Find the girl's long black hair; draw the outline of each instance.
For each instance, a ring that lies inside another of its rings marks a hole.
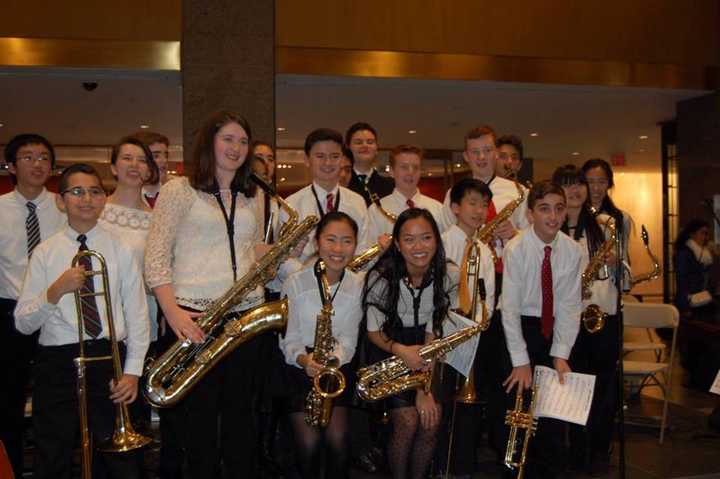
[[[587,198],[580,212],[574,232],[571,236],[575,241],[579,241],[585,235],[590,258],[592,257],[605,240],[605,236],[602,229],[590,209],[589,191],[588,190]],[[552,181],[560,186],[564,186],[580,183],[587,191],[588,185],[584,171],[573,165],[570,164],[557,168],[553,174]],[[560,229],[566,234],[570,235],[568,220],[567,218]]]
[[[617,232],[619,238],[624,238],[625,233],[624,230],[625,225],[623,212],[617,207],[608,194],[606,194],[602,202],[600,209],[600,213],[605,213],[614,218]],[[614,187],[614,178],[612,169],[608,162],[600,158],[595,158],[586,161],[581,168],[585,175],[590,170],[598,167],[603,170],[608,180],[608,190]]]
[[[403,326],[397,310],[400,299],[401,282],[408,276],[406,265],[397,245],[403,225],[409,220],[423,218],[430,224],[437,243],[437,249],[423,280],[423,285],[428,285],[432,282],[434,307],[432,322],[433,333],[438,337],[442,337],[442,322],[446,318],[450,304],[449,293],[445,290],[447,271],[446,258],[438,226],[428,210],[417,208],[410,208],[401,213],[395,223],[392,234],[393,238],[392,244],[382,255],[371,269],[367,273],[363,290],[362,303],[364,322],[369,307],[374,307],[386,317],[382,330],[388,338],[396,337],[393,334]]]

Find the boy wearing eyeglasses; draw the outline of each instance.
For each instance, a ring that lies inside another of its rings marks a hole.
[[[55,161],[54,149],[48,139],[36,134],[20,134],[11,139],[5,147],[4,156],[14,187],[13,191],[0,196],[0,295],[0,376],[3,380],[3,386],[0,390],[0,439],[4,444],[16,477],[22,477],[24,416],[26,399],[25,391],[30,378],[30,363],[37,347],[37,335],[25,336],[18,333],[13,326],[13,313],[29,257],[36,246],[59,230],[65,222],[65,216],[56,206],[54,193],[49,192],[44,186],[51,175]]]
[[[99,175],[90,165],[75,164],[64,171],[60,181],[60,193],[56,199],[58,208],[66,213],[68,225],[37,247],[31,257],[15,311],[15,326],[23,335],[40,331],[33,395],[33,422],[36,451],[33,478],[71,477],[73,450],[79,427],[78,404],[76,389],[76,371],[73,360],[78,354],[79,326],[82,331],[85,355],[90,357],[111,355],[106,298],[110,301],[115,334],[119,344],[123,373],[118,382],[113,381],[112,361],[91,362],[87,366],[87,403],[90,431],[94,444],[99,444],[113,433],[115,414],[114,403],[132,403],[137,397],[138,383],[149,342],[149,327],[146,297],[140,268],[128,247],[97,224],[106,199]],[[133,478],[140,477],[138,455],[102,453],[93,458],[94,474],[106,470],[112,477]],[[98,275],[87,275],[86,271],[100,271],[101,265],[97,258],[81,257],[73,268],[72,263],[75,255],[84,250],[96,251],[104,257],[108,276],[108,287],[104,295],[86,295],[105,291],[103,279]],[[73,295],[78,290],[81,294],[79,312]]]

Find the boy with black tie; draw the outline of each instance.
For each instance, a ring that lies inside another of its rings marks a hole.
[[[502,307],[502,322],[513,370],[504,382],[508,394],[517,386],[526,390],[532,386],[533,366],[540,365],[552,367],[557,371],[560,383],[564,380],[563,375],[570,371],[568,359],[579,330],[582,308],[580,274],[582,250],[576,242],[560,231],[566,217],[566,200],[563,188],[547,180],[534,185],[528,196],[528,218],[532,225],[521,232],[508,243],[503,256],[504,265]],[[551,477],[563,467],[562,426],[557,420],[544,419],[539,423],[537,436],[532,440],[531,461],[544,465],[540,477]],[[542,455],[535,453],[542,446]]]
[[[117,340],[126,342],[120,348],[124,364],[124,373],[117,383],[112,380],[112,365],[110,361],[92,362],[87,368],[87,399],[90,431],[96,443],[109,437],[113,430],[115,411],[114,403],[132,403],[137,397],[138,383],[149,342],[149,320],[142,274],[129,248],[96,223],[105,205],[105,194],[98,173],[89,165],[77,164],[66,169],[60,181],[60,194],[57,198],[57,206],[68,215],[68,225],[36,248],[31,258],[15,312],[15,326],[21,333],[28,334],[40,330],[38,359],[35,368],[35,387],[33,391],[33,422],[36,445],[34,478],[70,478],[72,469],[72,453],[79,427],[76,375],[73,359],[78,356],[78,327],[83,327],[85,356],[105,356],[111,353],[105,304],[102,296],[85,296],[81,302],[83,325],[79,323],[73,292],[78,290],[101,291],[104,285],[98,275],[86,276],[85,271],[101,269],[96,260],[71,268],[72,260],[79,251],[94,250],[102,254],[106,262],[112,311]],[[134,454],[96,454],[95,471],[107,470],[111,477],[130,478],[140,477],[139,462]]]

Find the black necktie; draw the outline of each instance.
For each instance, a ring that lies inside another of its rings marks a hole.
[[[86,276],[84,285],[80,288],[81,304],[81,311],[83,318],[83,324],[85,332],[93,338],[97,338],[101,332],[102,328],[95,295],[94,284],[92,275]],[[79,260],[79,264],[83,266],[86,272],[93,271],[92,262],[90,256],[82,256]],[[76,238],[80,244],[79,251],[87,251],[88,249],[86,242],[87,238],[85,234],[81,234]]]
[[[27,247],[28,256],[29,258],[35,248],[40,242],[40,230],[38,218],[36,213],[37,205],[31,202],[27,202],[26,205],[28,209],[28,215],[26,219]]]
[[[364,187],[366,184],[366,180],[368,175],[359,174],[357,175],[359,180],[363,185]]]

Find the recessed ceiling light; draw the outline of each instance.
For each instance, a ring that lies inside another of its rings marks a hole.
[[[639,136],[640,141],[641,140],[645,140],[648,139],[648,136],[646,135],[643,135]]]
[[[432,172],[428,172],[427,175],[428,177],[432,176]]]
[[[576,151],[571,154],[574,156],[579,156],[580,154],[580,153]]]
[[[408,133],[411,134],[415,134],[418,132],[415,130],[408,130]]]
[[[280,182],[285,182],[286,180],[286,178],[285,177],[281,177],[280,180]]]
[[[278,132],[282,132],[286,131],[286,128],[282,127],[278,127],[277,130]]]
[[[4,124],[2,123],[0,123],[0,128],[4,127]]]
[[[146,124],[141,124],[140,127],[142,129],[146,129],[150,128],[150,126]]]
[[[460,163],[456,163],[455,166],[457,168],[461,168],[462,165]]]
[[[538,137],[539,135],[539,133],[535,132],[530,133],[530,136],[533,137]]]

